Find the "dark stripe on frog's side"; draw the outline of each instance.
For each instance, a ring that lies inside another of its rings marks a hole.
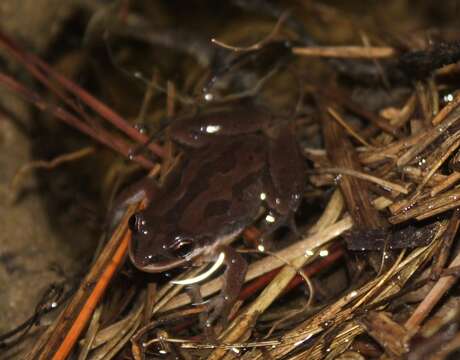
[[[230,158],[234,160],[224,163],[220,160],[225,153],[231,153],[232,149],[228,145],[220,149],[223,153],[216,152],[209,148],[196,150],[184,155],[184,162],[179,165],[175,175],[176,179],[170,183],[168,187],[164,189],[165,199],[168,203],[160,207],[156,207],[156,215],[163,217],[165,221],[174,225],[178,222],[182,212],[187,205],[200,193],[205,192],[209,186],[208,181],[213,175],[210,171],[216,172],[231,171],[235,165],[236,159]],[[176,189],[171,187],[176,185]]]
[[[204,237],[212,241],[206,232],[207,229],[211,231],[218,237],[225,237],[226,235],[238,233],[252,223],[256,217],[260,207],[261,202],[260,198],[260,194],[263,184],[261,177],[261,171],[257,170],[250,174],[248,174],[239,182],[232,187],[232,200],[215,200],[209,203],[204,209],[205,213],[203,220],[204,226],[199,230]]]
[[[164,220],[171,224],[174,224],[185,232],[200,234],[210,231],[216,231],[212,226],[220,226],[224,223],[232,221],[242,217],[248,217],[247,210],[244,203],[244,197],[235,202],[234,197],[242,187],[246,187],[250,184],[258,183],[257,179],[260,175],[261,170],[266,166],[266,142],[264,137],[251,135],[242,139],[235,141],[224,147],[222,152],[210,162],[204,161],[199,168],[195,167],[195,171],[193,175],[193,181],[189,183],[188,191],[165,216]],[[222,213],[212,214],[208,207],[219,200]],[[228,204],[226,213],[222,211],[225,202],[232,203],[232,208]],[[195,160],[188,165],[199,165]],[[182,176],[187,176],[187,170]],[[246,191],[250,189],[244,189],[240,191]],[[198,158],[194,155],[194,160]]]
[[[227,200],[215,200],[213,201],[212,201],[207,205],[205,209],[204,218],[207,218],[211,216],[217,216],[226,214],[229,211],[230,207],[230,202]]]
[[[228,147],[228,146],[220,150],[223,152],[221,153],[212,152],[208,149],[198,154],[193,155],[193,160],[189,163],[187,168],[183,172],[181,176],[189,179],[190,181],[187,185],[188,190],[181,199],[178,200],[175,206],[177,211],[185,212],[194,199],[198,197],[202,194],[208,195],[212,180],[220,175],[224,175],[232,172],[236,165],[237,160],[233,155],[233,147]],[[176,222],[181,220],[176,218]],[[224,158],[228,161],[223,161]],[[168,214],[165,215],[169,218]]]
[[[252,222],[257,213],[260,203],[260,192],[262,187],[262,183],[260,177],[260,169],[249,174],[245,174],[245,177],[233,186],[225,186],[221,188],[219,193],[211,191],[216,195],[211,202],[203,201],[206,195],[202,194],[194,199],[189,208],[184,211],[183,216],[178,224],[178,228],[188,234],[193,233],[204,237],[214,235],[223,236],[243,228]],[[235,188],[239,190],[235,197],[234,190]],[[216,213],[216,204],[220,207]],[[242,191],[240,186],[247,187]],[[228,197],[223,196],[228,193]],[[221,198],[216,197],[221,194]]]
[[[205,182],[203,181],[196,183],[197,177],[203,177],[210,171],[206,168],[211,168],[216,166],[217,160],[222,154],[205,147],[204,149],[190,150],[182,156],[179,162],[167,177],[165,182],[161,188],[156,201],[156,205],[149,208],[150,218],[165,216],[168,212],[173,210],[182,199],[190,190],[193,186],[197,192],[205,189]],[[226,167],[231,167],[235,164],[229,163]]]

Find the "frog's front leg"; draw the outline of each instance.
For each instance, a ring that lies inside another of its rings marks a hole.
[[[206,306],[206,310],[202,311],[199,315],[199,322],[201,327],[204,332],[206,337],[209,342],[213,343],[217,342],[217,337],[216,333],[212,327],[208,326],[209,312],[209,306]],[[200,291],[200,285],[194,284],[185,288],[187,293],[191,299],[193,305],[202,305],[206,303],[204,301]]]
[[[229,246],[219,246],[209,260],[216,261],[220,257],[224,257],[223,261],[226,266],[226,269],[223,275],[223,283],[221,292],[207,303],[208,317],[204,325],[209,328],[219,317],[224,325],[228,320],[229,313],[236,301],[240,292],[247,270],[247,262],[236,250]]]

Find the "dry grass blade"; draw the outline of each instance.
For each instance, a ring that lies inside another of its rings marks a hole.
[[[238,341],[244,336],[254,323],[259,315],[264,312],[279,295],[289,283],[298,271],[297,269],[304,265],[308,258],[302,255],[293,261],[280,272],[276,278],[272,281],[249,307],[249,308],[237,317],[221,337],[220,341],[227,344],[231,344]],[[227,350],[222,348],[216,348],[207,359],[214,360],[221,359],[225,354]]]
[[[460,145],[460,141],[459,136],[460,136],[460,132],[456,132],[456,133],[449,137],[448,140],[443,143],[439,148],[432,156],[434,160],[432,165],[427,174],[421,183],[417,188],[415,192],[416,194],[420,193],[423,188],[439,169],[450,156],[457,150]]]
[[[403,326],[397,323],[390,317],[388,313],[371,311],[360,320],[360,322],[364,327],[367,333],[375,339],[386,351],[386,353],[393,357],[401,357],[408,351],[409,347],[410,334]]]
[[[410,185],[408,184],[405,186],[385,180],[381,178],[367,174],[351,169],[344,168],[340,167],[334,167],[330,168],[322,168],[314,170],[317,173],[325,173],[342,174],[352,176],[361,179],[369,181],[381,186],[385,189],[388,189],[397,192],[397,193],[408,194]]]
[[[339,113],[332,108],[328,108],[328,111],[333,118],[341,125],[358,141],[365,146],[368,147],[372,148],[372,146],[364,139],[358,134],[356,130],[355,130],[341,117]]]
[[[123,331],[126,327],[131,318],[126,317],[110,325],[100,329],[98,331],[91,346],[91,350],[97,348],[106,343],[111,339],[118,333]]]
[[[321,346],[316,346],[313,350],[309,350],[303,351],[289,358],[295,360],[299,360],[307,358],[314,360],[318,360],[323,358],[323,353],[325,352],[332,358],[334,358],[348,349],[352,342],[353,338],[362,333],[362,328],[360,325],[353,322],[349,322],[351,323],[346,324],[343,330],[336,334],[333,343],[329,347]]]
[[[329,230],[333,225],[322,228],[322,234],[317,233],[307,238],[309,242],[303,241],[304,251],[285,250],[281,257],[290,262],[271,282],[248,308],[235,319],[221,337],[221,342],[225,344],[231,344],[241,340],[241,339],[247,332],[258,316],[263,313],[285,288],[303,265],[308,261],[310,256],[308,250],[313,254],[315,248],[319,247],[317,240],[323,238],[323,234],[327,233],[339,235]],[[226,352],[226,348],[219,347],[211,354],[209,358],[214,360],[222,358]],[[329,203],[330,207],[340,207],[341,202],[337,196],[331,199]],[[318,220],[321,224],[326,224],[330,218],[330,211],[324,213],[322,219]],[[292,259],[285,259],[290,254],[298,254],[301,253],[301,256],[297,256]],[[251,270],[255,273],[254,269],[249,268],[246,280],[251,276]]]
[[[108,285],[111,278],[125,256],[128,245],[129,238],[129,234],[126,230],[128,220],[137,207],[132,205],[125,215],[122,221],[87,275],[83,281],[79,289],[68,306],[61,314],[58,319],[51,336],[47,337],[46,342],[40,352],[28,355],[32,358],[41,359],[53,358],[53,360],[66,359],[89,320],[101,297]]]
[[[278,32],[279,32],[282,25],[289,16],[290,15],[288,11],[285,11],[279,18],[277,22],[271,32],[263,39],[259,41],[252,45],[244,47],[234,46],[226,44],[225,43],[214,38],[211,39],[211,42],[225,49],[237,52],[244,52],[253,51],[261,49],[264,45],[268,44],[272,39],[274,39]]]
[[[281,345],[270,351],[270,355],[275,359],[281,358],[302,344],[313,336],[333,326],[337,326],[345,321],[352,319],[355,306],[351,307],[347,306],[353,302],[365,299],[367,303],[366,305],[380,302],[386,298],[400,291],[404,284],[417,270],[420,265],[425,263],[429,259],[437,245],[437,241],[445,229],[445,225],[441,225],[433,243],[423,248],[416,249],[403,260],[399,264],[377,278],[367,283],[362,287],[352,291],[343,297],[297,327],[293,330],[286,333],[281,340]],[[303,354],[309,354],[309,359],[320,359],[321,355],[324,350],[324,343],[318,343]],[[372,298],[368,296],[370,291],[374,292],[375,287],[379,284],[382,287],[378,295]],[[387,281],[395,276],[398,276],[398,282],[389,282]],[[254,359],[262,358],[260,353],[253,353]],[[341,344],[334,345],[334,343],[329,346],[332,348]],[[339,333],[335,339],[340,339]]]
[[[292,50],[294,54],[304,56],[324,57],[347,58],[363,58],[367,59],[388,58],[396,55],[395,49],[390,47],[354,46],[329,46],[316,47],[310,46],[312,47],[294,47]]]
[[[89,351],[91,350],[94,340],[99,329],[100,323],[100,318],[102,310],[102,306],[99,306],[95,311],[92,318],[87,330],[86,337],[82,340],[82,344],[79,356],[78,355],[78,360],[83,360],[87,359]]]
[[[416,144],[399,158],[397,161],[397,166],[403,166],[407,164],[415,158],[419,154],[424,150],[439,137],[459,120],[460,116],[460,108],[457,106],[448,113],[444,114],[445,118],[435,126],[427,131],[422,133],[424,135],[417,144]]]
[[[419,168],[411,166],[406,166],[401,169],[402,174],[418,184],[422,183],[427,176],[427,172]],[[444,182],[448,179],[448,176],[442,174],[438,173],[435,173],[427,180],[426,185],[433,187],[435,187]]]
[[[432,188],[430,195],[433,197],[453,186],[454,184],[460,180],[460,174],[459,172],[455,172],[448,176],[441,182],[437,185]]]
[[[113,337],[102,346],[93,352],[90,359],[95,360],[112,359],[120,350],[124,345],[128,343],[140,325],[142,320],[142,313],[144,308],[144,304],[140,301],[139,301],[129,315],[126,317],[127,321],[125,326],[119,331],[115,333]]]
[[[343,197],[339,190],[335,190],[329,201],[327,206],[324,211],[321,217],[309,230],[309,234],[313,234],[320,231],[325,230],[329,226],[333,224],[338,220],[342,213],[344,208],[344,204]]]
[[[0,85],[58,120],[37,123],[37,132],[61,133],[61,124],[68,125],[121,155],[99,154],[90,160],[102,162],[94,169],[58,165],[95,153],[93,147],[72,153],[68,150],[87,146],[85,137],[63,138],[60,149],[50,143],[39,156],[50,161],[26,161],[11,183],[13,188],[34,168],[55,169],[52,175],[72,170],[71,180],[90,179],[82,197],[85,210],[90,197],[98,206],[148,169],[151,174],[125,189],[114,203],[122,206],[147,193],[148,208],[130,207],[110,240],[95,250],[94,261],[77,290],[57,319],[46,329],[30,351],[26,360],[149,358],[172,357],[188,360],[275,359],[347,360],[406,358],[413,360],[446,358],[460,347],[458,302],[451,290],[460,272],[460,254],[450,254],[459,247],[460,205],[460,95],[458,85],[460,41],[443,42],[444,31],[432,36],[401,36],[398,12],[392,6],[360,9],[359,18],[341,8],[318,2],[298,2],[288,5],[271,1],[239,1],[221,4],[218,13],[205,1],[198,10],[168,3],[119,1],[112,5],[84,3],[76,24],[91,19],[86,31],[87,48],[75,48],[68,39],[79,40],[74,28],[62,48],[44,54],[45,62],[0,30],[0,47],[7,63],[0,75]],[[45,297],[26,324],[42,324],[46,306],[60,304]],[[0,335],[0,350],[14,343],[12,333],[27,347],[20,327]],[[12,255],[0,252],[0,268],[11,272]],[[35,128],[12,116],[11,122],[35,137]],[[409,23],[417,27],[429,25],[415,14]],[[379,28],[394,28],[394,37],[382,37]],[[12,76],[15,63],[30,77]],[[0,105],[0,121],[14,111]],[[50,186],[51,190],[67,183],[67,174]],[[138,233],[127,257],[131,230]],[[228,232],[243,232],[227,244]],[[361,23],[363,11],[367,12],[365,32]],[[417,14],[433,11],[424,5]],[[118,272],[128,257],[133,261]],[[358,38],[364,46],[353,46]],[[382,9],[390,16],[380,17]]]
[[[460,105],[460,93],[459,93],[433,118],[432,123],[432,124],[436,126],[446,118],[450,112],[451,112]]]
[[[386,222],[373,207],[370,200],[367,183],[354,177],[345,175],[339,180],[339,185],[345,201],[348,211],[353,219],[354,225],[358,228],[367,228],[372,229],[385,227]],[[320,103],[320,108],[323,109],[322,117],[323,123],[323,130],[326,147],[327,152],[332,164],[338,167],[357,171],[362,173],[361,166],[358,160],[356,151],[347,137],[342,127],[337,124],[330,114],[324,111],[325,106]]]
[[[418,132],[410,136],[393,142],[385,147],[378,149],[374,151],[364,151],[359,154],[359,158],[360,162],[364,165],[369,165],[381,162],[387,160],[395,160],[398,158],[398,154],[414,146],[420,142],[425,138],[426,134],[423,132]]]
[[[352,227],[352,222],[349,216],[335,223],[324,228],[323,230],[313,234],[294,244],[276,253],[277,256],[284,259],[292,264],[299,254],[303,254],[309,253],[315,254],[317,250],[333,239],[339,236]],[[270,271],[278,268],[284,265],[284,261],[269,256],[250,265],[245,280],[246,282],[256,278]],[[188,295],[182,294],[169,300],[160,311],[167,311],[185,305],[190,304],[190,299]],[[219,278],[204,284],[201,288],[201,292],[204,297],[211,295],[220,290],[223,280]],[[300,256],[305,258],[305,255]]]
[[[410,332],[415,332],[423,321],[445,293],[453,286],[458,279],[456,276],[446,276],[440,278],[436,283],[424,300],[419,304],[417,308],[408,320],[406,321],[405,326]],[[449,266],[449,268],[460,266],[460,253],[455,256],[455,257]]]
[[[460,190],[455,189],[435,197],[422,198],[420,202],[416,204],[409,203],[408,207],[388,219],[393,224],[404,222],[412,218],[418,218],[416,219],[426,218],[453,208],[457,207],[459,202]]]

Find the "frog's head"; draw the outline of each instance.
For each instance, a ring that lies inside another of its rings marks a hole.
[[[188,263],[202,252],[201,247],[196,246],[197,242],[195,238],[189,235],[172,231],[166,226],[153,226],[156,221],[147,220],[144,212],[141,211],[133,215],[129,221],[129,227],[132,233],[132,237],[129,249],[129,255],[132,262],[138,269],[147,272],[156,273],[165,271],[180,267]]]

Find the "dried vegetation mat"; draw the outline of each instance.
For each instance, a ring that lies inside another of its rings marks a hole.
[[[132,266],[126,256],[130,235],[126,224],[139,205],[130,206],[116,230],[100,246],[77,291],[42,302],[31,322],[0,338],[0,347],[11,347],[46,312],[60,313],[44,330],[26,359],[83,359],[343,359],[444,359],[460,357],[460,301],[455,287],[460,267],[458,232],[460,218],[460,96],[459,39],[437,37],[426,43],[426,37],[385,32],[339,9],[314,2],[287,9],[273,3],[244,1],[232,2],[213,18],[201,7],[195,20],[208,19],[197,34],[191,31],[191,18],[174,7],[147,4],[133,8],[123,0],[116,6],[81,6],[89,14],[84,49],[64,58],[82,73],[99,61],[93,83],[94,95],[59,72],[57,64],[46,63],[0,32],[0,46],[42,85],[39,91],[5,72],[0,73],[0,83],[46,112],[122,155],[109,161],[103,193],[113,193],[117,185],[141,174],[161,183],[182,150],[167,139],[167,126],[179,114],[198,112],[217,107],[257,106],[272,117],[291,121],[308,168],[304,178],[308,186],[296,216],[298,235],[288,230],[274,233],[274,249],[259,252],[249,244],[258,242],[259,228],[250,226],[233,245],[249,262],[245,283],[224,327],[215,325],[216,339],[206,335],[199,320],[205,306],[192,303],[186,287],[169,282],[170,278],[187,279],[204,271],[200,266],[156,276],[143,274]],[[51,169],[66,161],[78,161],[78,152],[51,161],[28,165],[20,174],[25,177],[36,165]],[[200,284],[203,298],[215,296],[222,286],[222,278],[217,276]],[[91,148],[83,156],[92,156],[101,149]]]

